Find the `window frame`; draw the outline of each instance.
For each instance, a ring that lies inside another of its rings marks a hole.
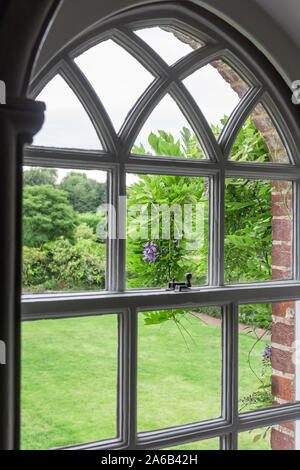
[[[189,292],[173,293],[161,289],[125,290],[125,272],[126,240],[119,237],[127,229],[124,217],[118,217],[117,225],[118,240],[109,240],[107,254],[107,292],[94,292],[22,295],[22,321],[31,321],[43,319],[109,314],[119,314],[118,404],[117,409],[117,438],[96,442],[67,446],[68,449],[159,449],[214,437],[220,437],[220,450],[237,449],[238,432],[289,421],[300,419],[300,402],[238,414],[238,304],[261,303],[299,300],[300,276],[299,256],[300,252],[300,154],[300,132],[293,118],[292,106],[281,80],[267,61],[243,38],[220,20],[209,14],[175,3],[145,6],[123,13],[105,21],[84,33],[58,52],[32,81],[29,94],[34,98],[57,73],[63,77],[79,99],[93,123],[104,150],[96,151],[39,147],[27,147],[24,151],[24,165],[31,166],[106,170],[108,175],[108,199],[119,213],[119,196],[126,196],[126,172],[210,177],[210,213],[215,215],[210,217],[209,262],[209,286],[193,287]],[[216,419],[137,434],[136,424],[137,404],[137,343],[138,333],[137,320],[139,312],[155,309],[196,307],[201,306],[218,305],[223,307],[222,416]],[[242,177],[287,180],[293,181],[294,226],[293,231],[293,280],[231,285],[224,285],[224,237],[225,181],[226,177]],[[98,96],[73,60],[75,56],[103,40],[112,38],[127,50],[154,75],[154,80],[133,108],[117,135]],[[166,92],[170,93],[201,139],[211,160],[192,160],[169,157],[150,157],[130,154],[130,150],[140,129],[152,111]],[[217,59],[223,59],[231,66],[252,86],[235,109],[217,142],[198,106],[180,81],[198,68]],[[238,163],[227,160],[230,150],[245,119],[260,101],[277,124],[277,131],[288,149],[291,164]],[[167,24],[204,41],[207,45],[190,53],[170,67],[148,46],[127,28]]]

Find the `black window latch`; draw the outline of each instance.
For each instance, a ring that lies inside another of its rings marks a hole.
[[[180,292],[188,290],[191,286],[191,284],[192,274],[190,273],[185,274],[186,282],[176,282],[174,277],[168,284],[168,286],[167,290],[177,291]]]

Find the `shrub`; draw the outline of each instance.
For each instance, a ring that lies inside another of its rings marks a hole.
[[[48,264],[51,274],[56,280],[60,288],[97,288],[102,289],[105,285],[105,246],[99,244],[92,240],[83,238],[78,239],[77,243],[73,245],[67,240],[62,238],[47,245],[49,265]]]
[[[37,285],[42,283],[48,278],[47,261],[47,252],[38,248],[23,247],[23,262],[22,269],[23,281],[23,285],[26,287]]]
[[[96,234],[96,229],[98,224],[101,219],[101,216],[96,215],[95,213],[90,212],[86,212],[84,213],[79,213],[78,216],[78,220],[79,224],[83,224],[84,223],[93,229],[93,233]]]
[[[48,290],[75,289],[73,288],[92,289],[90,288],[101,289],[105,287],[105,246],[96,242],[96,237],[93,233],[92,229],[85,224],[81,224],[77,229],[77,241],[74,245],[67,239],[62,238],[44,245],[43,249],[23,247],[23,283],[24,287],[36,292]]]
[[[23,241],[25,246],[36,247],[40,247],[45,243],[52,241],[62,236],[70,239],[74,239],[74,235],[76,224],[76,214],[68,203],[67,196],[65,192],[50,185],[42,185],[40,186],[25,186],[23,194]]]

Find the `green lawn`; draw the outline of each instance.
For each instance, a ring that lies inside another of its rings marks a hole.
[[[38,321],[23,323],[22,328],[22,449],[46,449],[65,445],[98,440],[115,436],[116,395],[117,381],[117,317],[108,316]],[[189,332],[179,331],[174,322],[170,321],[160,325],[145,326],[140,313],[139,326],[138,419],[138,431],[144,431],[188,423],[220,416],[221,352],[221,328],[208,326],[196,317],[189,316],[182,324]],[[240,333],[240,356],[239,367],[241,394],[251,392],[255,384],[246,362],[247,353],[253,342],[252,337]],[[254,432],[240,435],[240,449],[258,449],[269,448],[268,439],[253,443]],[[181,446],[176,449],[218,449],[218,438]],[[265,343],[261,343],[255,352],[254,365],[259,369]]]

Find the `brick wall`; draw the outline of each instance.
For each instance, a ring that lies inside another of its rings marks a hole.
[[[274,405],[295,401],[295,370],[293,360],[293,344],[295,340],[295,304],[291,303],[272,304],[272,366],[273,370],[272,383],[272,393],[274,397]],[[272,280],[288,279],[291,277],[292,257],[292,223],[291,219],[292,201],[292,191],[290,185],[284,182],[273,181],[271,185],[272,233],[273,244],[271,261],[272,265]],[[257,105],[251,115],[255,126],[261,133],[271,161],[279,163],[288,163],[289,161],[286,151],[278,134],[270,118],[262,105]],[[294,423],[287,423],[280,426],[274,426],[271,431],[271,448],[274,450],[295,449],[294,428]],[[213,65],[230,85],[240,98],[244,96],[248,89],[231,68],[219,61],[215,61]]]
[[[295,400],[295,371],[292,358],[293,352],[293,344],[295,340],[295,306],[293,302],[272,304],[272,366],[273,370],[272,383],[272,392],[274,396],[274,404],[282,404]],[[291,219],[292,199],[292,191],[290,186],[283,182],[274,182],[270,183],[272,188],[271,202],[272,214],[272,229],[273,245],[271,262],[272,266],[272,280],[290,279],[292,262],[292,223]],[[280,163],[290,163],[284,146],[271,120],[263,106],[258,104],[251,114],[255,126],[261,132],[270,161]],[[294,423],[287,423],[272,427],[271,436],[271,448],[275,450],[295,448],[294,429]],[[211,63],[241,99],[247,92],[249,87],[232,68],[219,59]],[[194,50],[201,46],[180,33],[175,33],[176,37],[182,41],[189,44]]]
[[[272,304],[272,366],[273,370],[272,383],[272,392],[274,396],[274,405],[295,401],[295,370],[293,360],[293,344],[295,340],[295,307],[294,302]],[[272,280],[288,279],[291,277],[292,255],[292,223],[291,219],[292,207],[292,190],[290,185],[284,182],[272,181],[271,186],[272,232],[273,244],[271,261],[272,265]],[[251,115],[255,126],[261,132],[270,161],[280,163],[288,163],[289,161],[286,151],[278,134],[270,118],[262,105],[257,105]],[[274,426],[271,431],[271,448],[274,450],[295,449],[294,423],[287,423],[280,426]],[[222,62],[216,60],[212,64],[229,84],[234,91],[242,98],[248,90],[248,86],[244,83],[232,69]]]

